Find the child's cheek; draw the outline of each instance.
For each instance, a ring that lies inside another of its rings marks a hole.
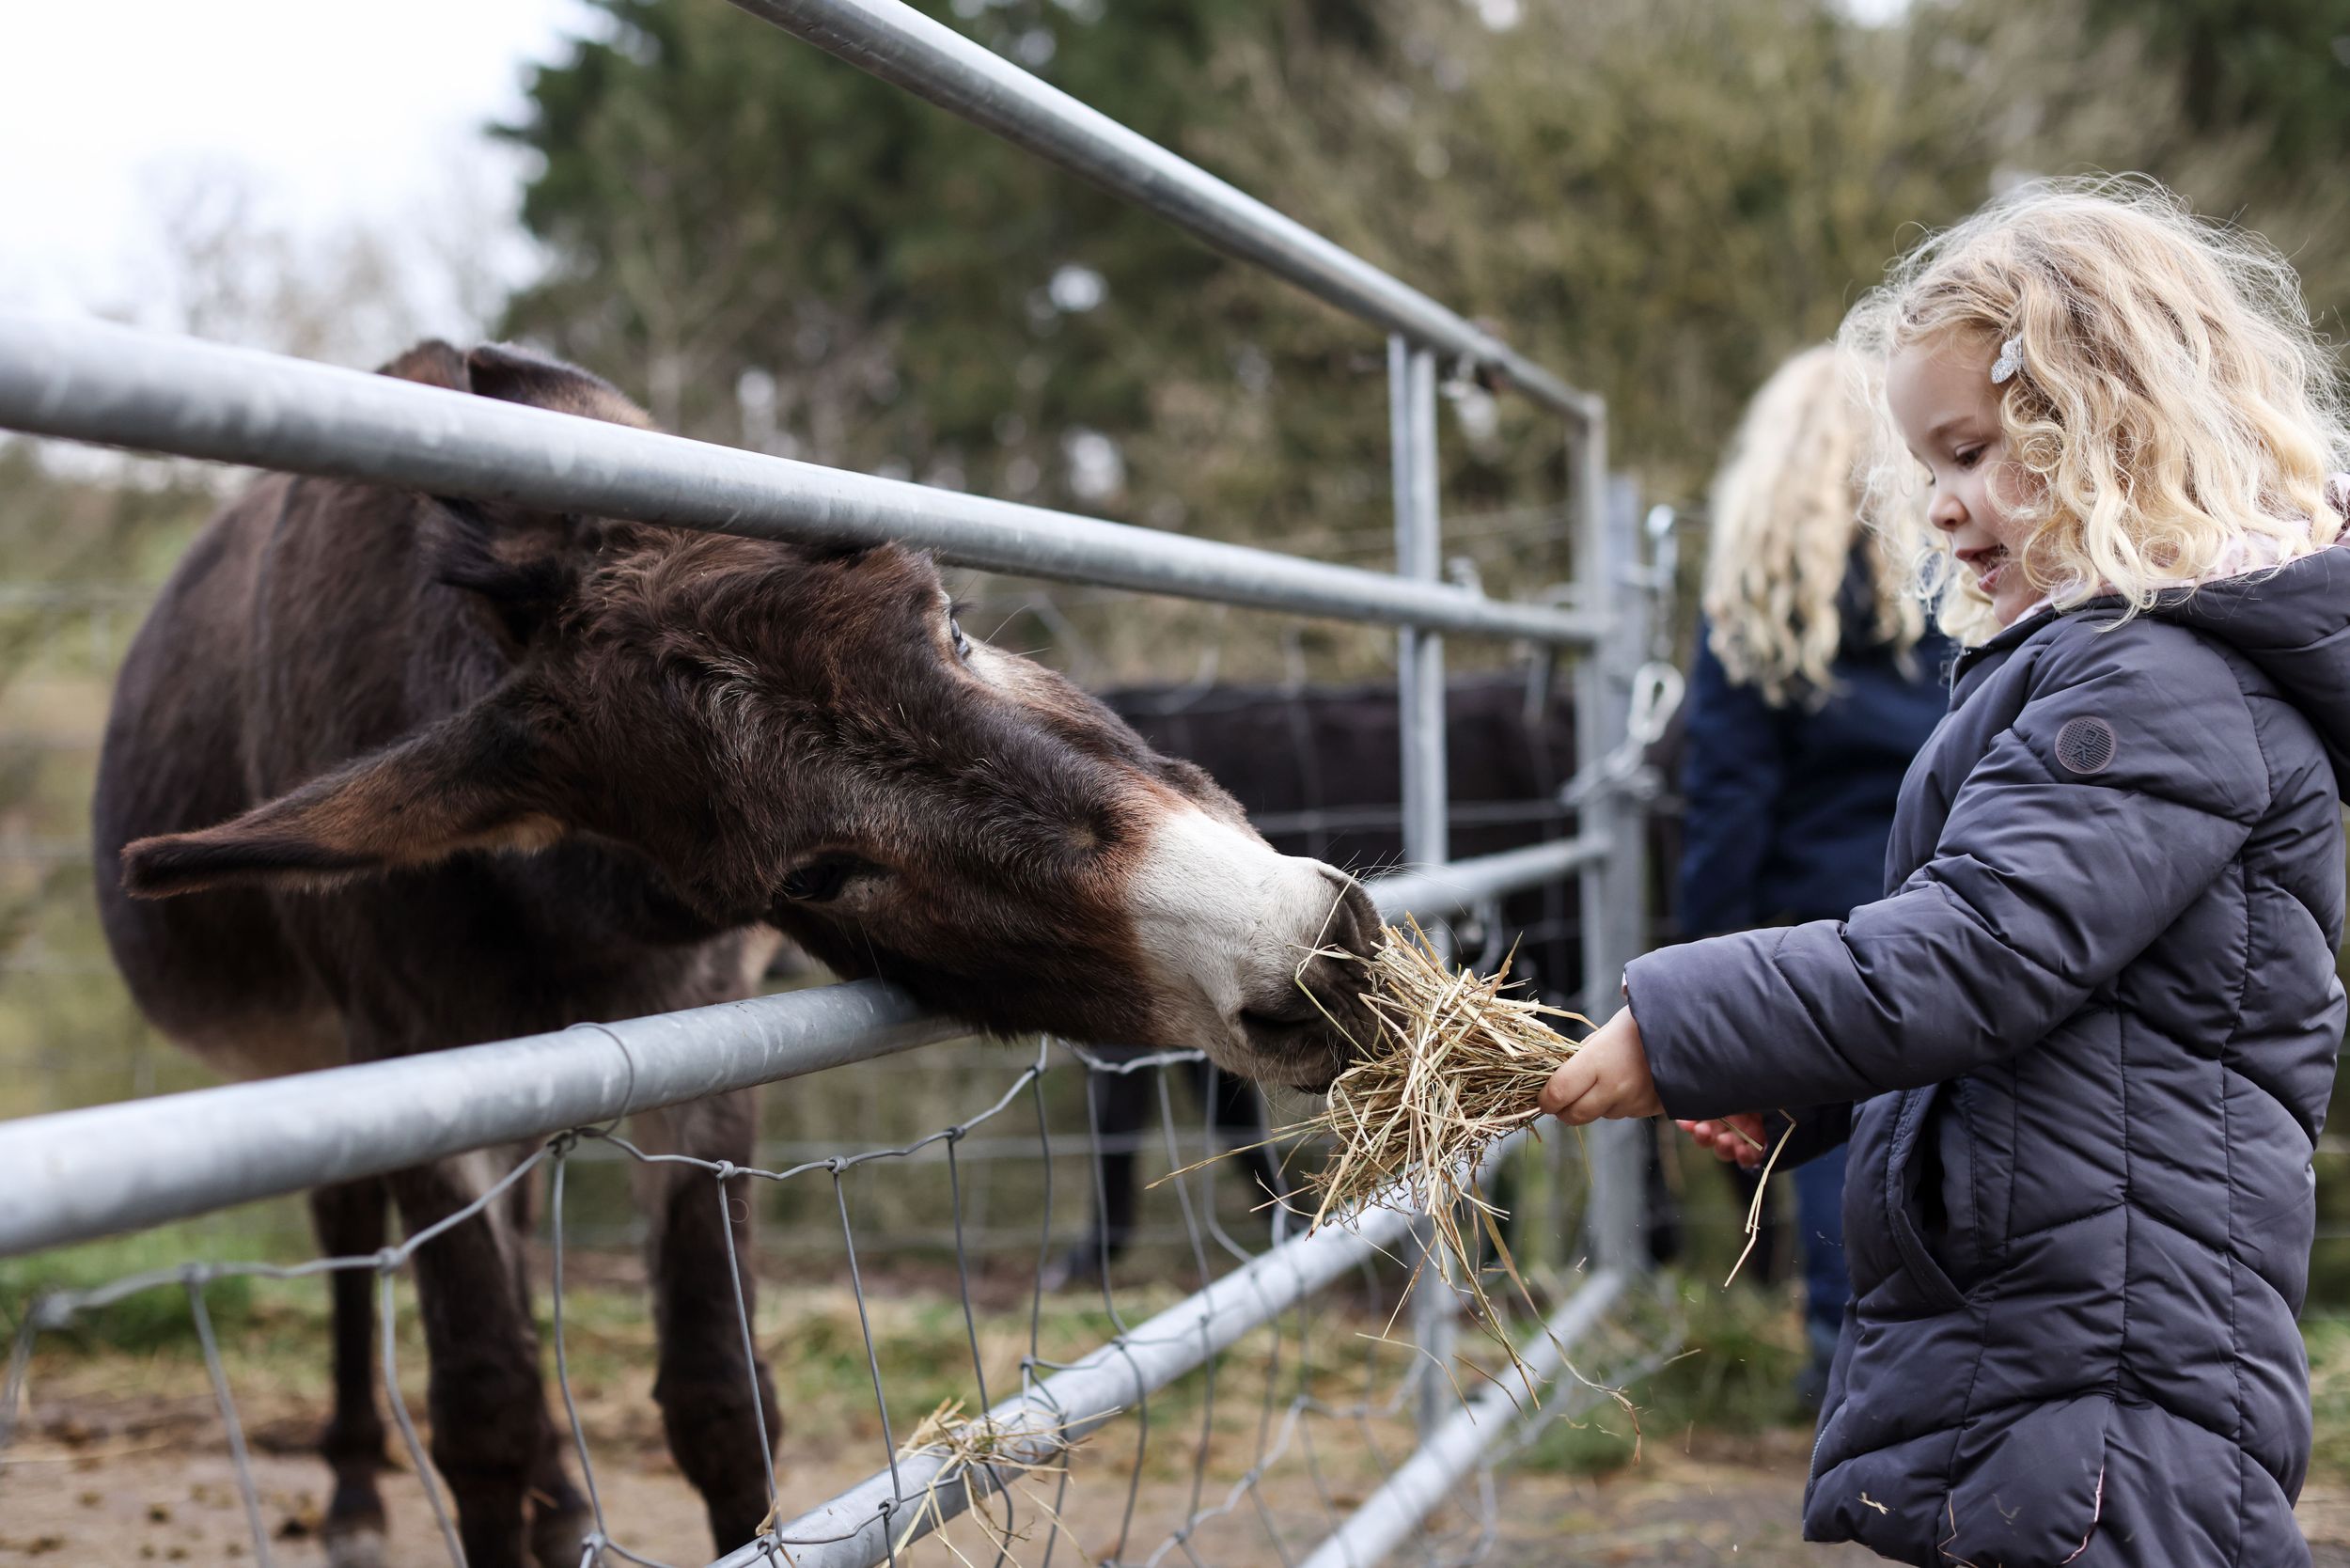
[[[2028,531],[2021,520],[2038,513],[2045,497],[2045,480],[2027,466],[2007,454],[2003,445],[1996,461],[1985,463],[1982,502],[1994,530],[2013,547],[2018,540],[2010,537],[2011,530],[2019,537]]]

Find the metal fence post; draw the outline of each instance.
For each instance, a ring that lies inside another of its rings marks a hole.
[[[1399,633],[1398,659],[1403,858],[1414,871],[1441,866],[1449,859],[1443,637],[1433,631],[1406,628]],[[1440,574],[1440,521],[1437,475],[1435,358],[1433,350],[1413,345],[1400,335],[1389,337],[1389,388],[1397,574],[1404,579],[1435,582]],[[1414,1374],[1418,1380],[1417,1413],[1422,1436],[1434,1432],[1446,1418],[1456,1325],[1453,1294],[1434,1243],[1434,1222],[1422,1218],[1414,1231],[1427,1262],[1414,1288],[1412,1319],[1415,1342],[1424,1355]]]
[[[1634,584],[1638,559],[1639,511],[1635,485],[1608,475],[1604,427],[1594,420],[1574,441],[1575,484],[1580,528],[1577,571],[1581,607],[1608,614],[1608,625],[1597,648],[1583,661],[1577,702],[1578,770],[1594,767],[1628,729],[1633,678],[1647,652],[1647,591]],[[1582,831],[1606,835],[1610,853],[1581,883],[1586,1014],[1602,1022],[1619,1008],[1622,969],[1647,944],[1648,900],[1645,808],[1637,799],[1619,789],[1606,788],[1585,803]],[[1646,1265],[1645,1188],[1650,1126],[1643,1121],[1595,1123],[1586,1134],[1590,1173],[1590,1247],[1600,1266],[1635,1271]]]
[[[1415,870],[1441,865],[1449,858],[1443,639],[1440,634],[1405,627],[1399,633],[1399,693],[1401,711],[1403,855]],[[1440,579],[1440,525],[1437,475],[1435,365],[1433,351],[1412,347],[1400,337],[1388,340],[1398,576],[1433,583]]]

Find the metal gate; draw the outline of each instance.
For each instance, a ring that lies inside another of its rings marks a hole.
[[[1434,921],[1504,892],[1574,875],[1581,888],[1586,1012],[1605,1017],[1645,930],[1642,806],[1628,787],[1650,715],[1633,713],[1655,582],[1640,562],[1637,507],[1607,473],[1605,408],[1435,302],[895,0],[734,0],[742,8],[1110,190],[1387,333],[1397,572],[1384,574],[791,462],[299,361],[99,324],[0,316],[0,428],[462,496],[780,540],[916,545],[955,565],[1399,627],[1406,869],[1371,885],[1383,914]],[[901,1052],[964,1032],[882,982],[862,981],[395,1060],[23,1120],[0,1129],[0,1257],[59,1246],[514,1140],[550,1139],[509,1181],[548,1164],[555,1173],[557,1376],[568,1403],[561,1303],[563,1169],[583,1138],[634,1112]],[[1577,830],[1568,839],[1465,862],[1446,852],[1444,636],[1506,637],[1579,655]],[[1021,1388],[993,1411],[1027,1458],[1047,1458],[1382,1251],[1411,1246],[1412,1221],[1374,1209],[1355,1225],[1284,1241],[1066,1367],[1024,1360]],[[1440,581],[1436,416],[1439,364],[1528,397],[1559,418],[1571,480],[1576,577],[1563,604],[1506,602]],[[778,1506],[770,1531],[725,1563],[874,1564],[1009,1478],[894,1447],[867,1482],[798,1514]],[[1513,1424],[1506,1392],[1459,1402],[1442,1378],[1418,1380],[1419,1447],[1305,1560],[1317,1566],[1373,1561],[1395,1546]],[[1622,1294],[1642,1259],[1640,1124],[1606,1122],[1590,1130],[1591,1272],[1523,1351],[1543,1376]],[[223,1269],[200,1265],[46,1302],[12,1346],[0,1422],[5,1446],[36,1335],[133,1289],[183,1287],[210,1354],[203,1286]],[[1414,1341],[1435,1365],[1449,1362],[1454,1316],[1449,1292],[1416,1292]],[[384,1284],[430,1231],[379,1257],[325,1261],[292,1272],[372,1268]],[[947,1149],[1032,1085],[1043,1059],[992,1108],[934,1136]],[[829,1173],[899,1149],[834,1158],[769,1178]],[[630,1554],[605,1532],[600,1504],[587,1556]],[[393,1384],[394,1406],[420,1475],[430,1471]],[[243,1444],[224,1383],[220,1404],[241,1466]],[[269,1548],[248,1480],[246,1501],[262,1560]]]

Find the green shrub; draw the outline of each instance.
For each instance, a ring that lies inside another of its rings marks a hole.
[[[37,1301],[59,1292],[81,1293],[139,1275],[166,1271],[218,1251],[218,1234],[210,1229],[171,1227],[20,1258],[0,1259],[0,1320],[11,1342]],[[178,1278],[169,1278],[112,1302],[78,1311],[43,1342],[63,1342],[84,1351],[109,1350],[138,1353],[197,1343],[188,1292]],[[204,1300],[217,1334],[225,1339],[253,1322],[256,1307],[256,1280],[231,1274],[209,1280],[204,1289]]]
[[[1807,1422],[1809,1416],[1794,1395],[1794,1382],[1808,1356],[1798,1310],[1789,1294],[1778,1290],[1720,1289],[1714,1281],[1683,1277],[1674,1281],[1670,1318],[1681,1327],[1681,1354],[1623,1389],[1637,1410],[1638,1437],[1642,1442],[1676,1441],[1692,1426],[1712,1432],[1744,1435]],[[1590,1474],[1606,1473],[1631,1464],[1635,1448],[1635,1419],[1619,1403],[1602,1397],[1582,1414],[1554,1424],[1528,1450],[1524,1461],[1529,1467]],[[1655,1344],[1665,1323],[1643,1327],[1644,1342]],[[1590,1376],[1605,1378],[1605,1368],[1590,1367]]]

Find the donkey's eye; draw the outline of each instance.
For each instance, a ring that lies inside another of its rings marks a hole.
[[[951,645],[958,659],[965,663],[969,663],[973,653],[973,645],[956,619],[950,618],[948,623]]]
[[[778,890],[782,899],[804,902],[825,902],[837,898],[851,879],[859,873],[872,869],[870,863],[851,855],[826,853],[785,873]]]

